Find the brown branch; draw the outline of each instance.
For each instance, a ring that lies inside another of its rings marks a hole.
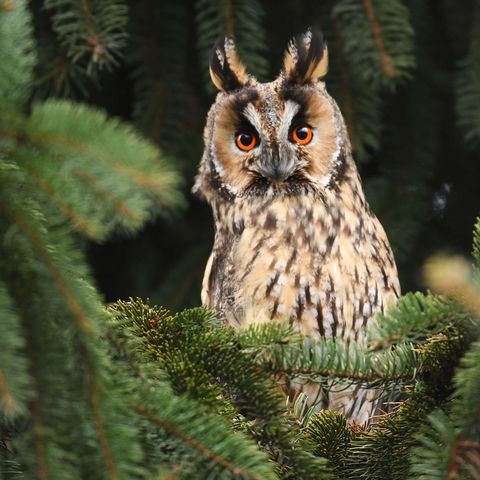
[[[50,476],[48,470],[46,457],[45,434],[45,429],[43,426],[43,418],[39,398],[39,390],[37,366],[37,362],[35,358],[31,330],[27,323],[27,319],[31,317],[26,311],[24,299],[17,293],[17,304],[21,313],[21,319],[25,340],[25,350],[28,361],[28,368],[32,384],[32,393],[30,401],[30,410],[33,422],[32,434],[34,442],[34,447],[37,459],[38,473],[40,480],[47,480]]]
[[[389,78],[394,78],[397,74],[392,62],[391,56],[387,53],[384,42],[377,19],[376,18],[374,8],[371,0],[363,0],[363,3],[374,39],[375,43],[377,47],[382,66],[385,73]]]
[[[88,5],[88,0],[81,0],[83,13],[87,24],[93,34],[96,35],[96,31],[94,21]]]
[[[0,8],[6,11],[12,11],[15,7],[15,3],[12,1],[4,1],[0,6]]]
[[[52,69],[52,74],[54,89],[56,93],[60,93],[62,86],[65,82],[66,76],[67,78],[68,58],[62,51],[58,57],[57,57],[54,65]]]
[[[340,77],[342,89],[343,111],[348,132],[352,141],[352,147],[354,151],[357,151],[359,146],[356,132],[354,126],[355,124],[353,111],[351,93],[348,83],[348,67],[344,53],[342,35],[341,35],[338,17],[335,17],[333,21],[334,33],[339,52],[340,68]]]
[[[144,406],[137,403],[133,403],[133,407],[136,412],[144,416],[154,423],[158,425],[171,434],[179,438],[188,445],[210,460],[220,465],[232,473],[236,478],[259,479],[259,477],[248,472],[242,470],[218,455],[212,452],[197,441],[187,435],[183,432],[179,431],[169,423],[160,417],[151,412]]]
[[[407,375],[397,375],[386,378],[374,375],[363,375],[359,373],[351,372],[339,372],[335,370],[320,370],[305,368],[286,368],[269,365],[267,368],[274,373],[285,375],[307,375],[310,377],[316,377],[320,376],[327,377],[335,377],[343,379],[347,379],[366,382],[367,383],[371,383],[377,381],[388,381],[404,379],[411,379],[411,376]]]
[[[86,353],[82,347],[82,352],[89,379],[89,384],[88,389],[90,402],[92,406],[95,423],[99,438],[100,446],[103,458],[111,480],[117,480],[119,477],[117,469],[113,459],[108,440],[103,419],[101,415],[97,390],[95,384],[95,372]]]
[[[0,396],[3,402],[4,408],[7,411],[14,412],[17,410],[16,403],[13,396],[8,387],[5,377],[4,373],[0,369]]]
[[[478,469],[480,466],[480,443],[478,442],[467,439],[457,439],[457,440],[452,447],[448,464],[447,476],[448,480],[453,480],[457,478],[459,465],[466,465],[467,463],[464,457],[472,463],[477,465],[473,468]],[[480,473],[479,475],[472,477],[476,479],[480,478]]]
[[[233,13],[233,7],[232,0],[225,0],[225,30],[227,35],[233,37],[234,35]]]
[[[93,17],[88,4],[88,0],[81,0],[82,5],[82,9],[85,19],[87,26],[87,28],[90,32],[90,37],[87,42],[91,46],[93,47],[94,53],[97,57],[101,59],[104,57],[106,49],[102,44],[100,40],[98,35]]]
[[[33,377],[36,388],[32,396],[31,407],[31,411],[34,424],[32,429],[32,433],[34,440],[35,448],[37,459],[39,479],[43,480],[48,480],[49,475],[46,458],[46,454],[45,439],[42,426],[43,420],[38,399],[38,387],[35,376],[31,373],[34,369],[32,362],[35,360],[31,358],[33,355],[31,344],[27,340],[27,349],[30,359],[30,364],[31,376]]]

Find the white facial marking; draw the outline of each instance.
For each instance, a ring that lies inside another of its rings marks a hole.
[[[278,131],[278,135],[279,139],[287,139],[291,123],[294,117],[300,109],[300,105],[292,100],[288,100],[285,102],[285,106],[284,110]]]
[[[260,135],[262,129],[261,126],[261,120],[259,112],[257,110],[252,103],[249,103],[245,108],[243,112],[243,113]]]

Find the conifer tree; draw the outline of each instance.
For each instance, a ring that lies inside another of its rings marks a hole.
[[[306,15],[311,25],[321,24],[328,37],[332,66],[327,82],[343,110],[360,164],[379,173],[367,179],[370,199],[389,229],[400,262],[414,262],[413,251],[430,201],[443,201],[429,182],[437,162],[443,108],[424,80],[440,69],[425,38],[437,35],[427,4],[397,0],[329,0],[321,3],[237,1],[154,2],[45,0],[41,2],[0,1],[0,479],[244,478],[249,479],[423,479],[480,478],[480,353],[479,324],[480,218],[475,223],[473,238],[473,266],[459,258],[437,257],[425,265],[424,278],[434,293],[408,293],[368,331],[368,346],[336,339],[315,340],[298,334],[287,323],[258,325],[237,332],[224,326],[218,313],[199,307],[179,311],[158,306],[156,299],[175,306],[198,304],[197,284],[209,246],[202,217],[194,218],[191,201],[184,221],[176,216],[175,243],[197,241],[148,301],[137,298],[106,305],[93,280],[85,246],[136,233],[155,218],[166,217],[185,203],[180,176],[191,178],[198,159],[202,116],[211,99],[205,67],[209,47],[218,33],[234,34],[250,70],[264,81],[277,65],[271,64],[268,25],[288,17],[288,37]],[[314,381],[325,389],[352,384],[374,389],[393,402],[389,411],[367,427],[349,424],[343,416],[333,411],[316,412],[301,395],[294,404],[287,402],[279,385],[287,381]],[[478,137],[477,93],[478,0],[474,0],[474,16],[446,0],[441,7],[454,24],[472,16],[456,54],[452,109],[468,150],[475,151]],[[108,97],[113,74],[121,69],[130,73],[134,126],[108,115],[98,104],[117,112]],[[158,251],[168,258],[168,232],[164,229]],[[129,254],[133,262],[154,264],[146,248],[140,257]]]

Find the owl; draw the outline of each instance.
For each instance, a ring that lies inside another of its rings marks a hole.
[[[395,261],[385,231],[367,203],[352,152],[345,124],[337,104],[327,92],[322,78],[327,72],[328,52],[320,32],[310,31],[291,39],[284,56],[283,69],[275,80],[269,83],[261,83],[247,73],[236,52],[233,39],[227,37],[218,41],[213,48],[210,59],[210,75],[219,92],[209,112],[204,133],[205,148],[194,189],[202,195],[212,207],[215,225],[214,246],[206,267],[202,291],[202,304],[220,311],[228,326],[240,327],[259,322],[287,321],[301,333],[315,337],[338,337],[347,341],[365,342],[367,332],[377,312],[383,312],[397,300],[400,290]],[[322,407],[341,411],[353,422],[366,424],[374,413],[377,405],[373,393],[357,385],[323,394]],[[313,396],[312,384],[304,388]]]

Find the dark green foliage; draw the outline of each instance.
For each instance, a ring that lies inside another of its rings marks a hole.
[[[369,330],[369,342],[372,348],[376,348],[380,346],[393,345],[416,341],[425,340],[427,336],[438,333],[453,321],[458,324],[461,320],[466,327],[472,316],[466,312],[462,315],[459,305],[451,299],[438,296],[427,295],[417,292],[404,295],[395,306],[389,310],[388,315],[380,314],[378,323]]]
[[[337,412],[325,410],[313,415],[304,431],[302,439],[314,455],[328,459],[336,478],[343,477],[347,457],[352,438],[355,438],[355,430],[349,426],[345,417]]]
[[[127,5],[123,0],[84,0],[80,2],[69,0],[44,0],[44,7],[51,12],[53,29],[68,58],[75,64],[81,66],[91,73],[97,69],[105,67],[110,68],[116,65],[126,42]]]
[[[128,39],[127,28],[128,10],[124,0],[83,0],[78,2],[70,0],[46,0],[42,2],[33,2],[31,7],[35,12],[35,34],[37,41],[39,62],[36,67],[35,96],[41,98],[49,96],[66,97],[83,97],[90,96],[93,89],[98,86],[103,74],[110,71],[121,62]]]
[[[452,402],[447,411],[439,408],[428,416],[428,431],[425,427],[418,437],[419,446],[414,449],[412,461],[412,473],[416,474],[425,479],[444,478],[447,471],[449,478],[474,478],[478,475],[480,460],[480,450],[479,446],[480,436],[479,418],[480,414],[479,398],[480,394],[480,344],[476,341],[461,360],[460,365],[453,380],[455,391]]]
[[[403,360],[417,371],[416,379],[410,378],[410,384],[403,394],[403,401],[395,407],[394,412],[379,419],[378,424],[367,430],[347,428],[344,418],[332,412],[311,415],[298,440],[306,451],[329,459],[332,468],[340,478],[405,478],[410,468],[410,449],[418,445],[417,432],[428,425],[427,414],[438,406],[445,404],[453,390],[446,389],[459,358],[468,346],[472,337],[471,322],[465,322],[466,313],[460,309],[454,310],[453,304],[439,298],[418,296],[408,299],[382,321],[384,332],[396,332],[401,324],[406,333],[412,329],[410,318],[423,318],[418,326],[426,338],[416,346],[416,356]],[[268,388],[273,388],[264,373],[248,379],[248,357],[266,372],[275,371],[273,355],[281,356],[277,349],[283,349],[285,363],[292,361],[288,351],[297,347],[302,353],[304,341],[286,325],[264,325],[250,328],[236,337],[231,330],[224,330],[208,312],[196,309],[171,318],[165,310],[149,309],[139,301],[128,304],[120,303],[115,308],[131,319],[143,341],[143,349],[158,359],[176,388],[210,405],[221,414],[232,417],[232,407],[245,418],[239,425],[251,432],[261,444],[267,439],[259,421],[268,421],[270,429],[280,410],[277,401],[269,402]],[[368,352],[356,351],[357,360],[352,362],[356,371],[345,371],[345,366],[337,360],[332,362],[330,376],[338,381],[358,382],[358,371],[363,371],[368,361]],[[337,342],[324,342],[330,353],[318,359],[338,354],[338,359],[345,358]],[[267,389],[260,404],[252,390],[263,391],[258,378],[266,382]],[[227,372],[236,365],[241,365],[242,377],[233,379]],[[221,392],[230,401],[230,408],[214,396]],[[426,325],[438,325],[433,334],[421,329]],[[262,403],[269,406],[269,412],[265,413]],[[247,353],[247,363],[239,361]],[[379,345],[385,345],[389,348],[390,341]],[[295,431],[295,424],[290,424],[290,428]],[[203,314],[203,323],[198,322]],[[384,360],[377,363],[385,366]],[[396,343],[403,337],[397,336]],[[318,369],[317,376],[323,374]]]
[[[417,363],[415,353],[410,346],[401,346],[380,353],[368,351],[365,347],[354,342],[347,343],[336,339],[324,339],[316,340],[305,338],[296,343],[280,344],[274,347],[269,347],[269,351],[257,356],[262,367],[278,376],[283,376],[289,380],[300,379],[331,385],[332,372],[335,372],[335,383],[342,384],[358,384],[372,386],[377,386],[392,382],[397,386],[404,381],[410,381],[414,376]]]
[[[462,131],[466,142],[471,148],[478,147],[480,140],[480,111],[479,107],[480,97],[480,70],[479,66],[480,56],[480,2],[474,1],[473,10],[470,20],[472,29],[469,48],[466,56],[457,62],[457,73],[455,82],[456,104],[456,111],[458,124]]]
[[[27,357],[29,390],[28,409],[33,431],[20,431],[14,443],[20,453],[17,459],[26,475],[35,477],[37,471],[41,477],[66,478],[68,474],[81,476],[91,471],[128,474],[138,459],[138,452],[130,429],[125,428],[119,418],[126,418],[125,406],[119,401],[120,391],[109,374],[109,362],[100,346],[98,337],[104,315],[101,304],[95,292],[85,280],[89,276],[84,261],[67,228],[58,226],[49,231],[47,223],[36,202],[16,197],[16,191],[25,181],[21,171],[7,164],[2,171],[1,203],[2,208],[1,227],[3,239],[1,257],[15,260],[1,273],[8,284],[11,301],[19,312],[19,321],[23,336],[24,348],[20,358]],[[80,432],[75,429],[75,418],[86,418]],[[65,471],[58,471],[55,466],[65,462]],[[11,358],[5,365],[17,368]],[[13,395],[8,386],[3,395]],[[90,462],[78,460],[89,456]]]
[[[0,25],[10,27],[0,29],[0,44],[18,47],[19,63],[6,61],[0,65],[0,78],[9,78],[9,82],[1,85],[2,108],[0,116],[0,257],[9,261],[2,262],[0,299],[2,307],[2,345],[0,373],[0,387],[2,430],[9,433],[2,455],[14,462],[2,465],[2,471],[21,470],[26,478],[128,478],[138,472],[141,451],[125,398],[126,389],[122,378],[113,376],[114,368],[100,338],[105,326],[106,315],[98,294],[91,285],[90,274],[75,231],[99,241],[115,230],[135,231],[161,207],[171,208],[179,203],[178,177],[174,169],[160,157],[158,150],[128,127],[85,105],[53,101],[33,105],[30,113],[25,114],[26,87],[31,86],[32,48],[29,13],[22,1],[10,8],[0,8]]]
[[[26,0],[16,2],[16,8],[7,12],[0,10],[0,37],[2,40],[2,47],[0,50],[0,62],[2,66],[0,78],[0,103],[3,109],[6,103],[20,105],[27,99],[30,92],[31,84],[31,74],[36,61],[36,56],[35,47],[30,34],[31,24],[31,18],[29,14],[25,12],[26,4]]]
[[[393,83],[410,76],[411,69],[415,64],[413,53],[413,30],[410,22],[408,8],[399,0],[385,0],[381,1],[367,0],[360,2],[352,0],[342,0],[337,3],[332,12],[334,17],[338,18],[343,40],[343,48],[353,76],[363,83],[368,84],[372,88]]]
[[[147,0],[138,1],[131,17],[132,42],[129,50],[128,61],[133,67],[132,75],[136,101],[133,114],[136,125],[149,137],[160,144],[168,153],[173,154],[178,158],[191,155],[191,142],[195,142],[195,133],[189,123],[191,119],[191,111],[195,106],[189,91],[187,80],[188,62],[188,45],[190,34],[186,20],[189,14],[186,2],[152,2]],[[172,49],[171,41],[176,43]]]
[[[480,112],[478,106],[480,102],[480,74],[478,60],[472,55],[459,62],[456,83],[457,98],[456,109],[459,127],[464,131],[465,141],[469,144],[474,146],[478,144],[480,137]]]
[[[368,345],[304,337],[288,324],[259,324],[240,331],[225,327],[216,313],[200,307],[173,313],[142,300],[120,301],[106,308],[94,287],[84,251],[85,241],[105,242],[115,234],[133,234],[157,216],[171,219],[154,240],[156,255],[148,248],[121,255],[116,271],[133,257],[136,271],[124,275],[148,284],[136,260],[156,272],[151,296],[180,310],[183,304],[199,304],[198,287],[210,243],[204,213],[191,202],[186,216],[172,222],[170,212],[183,203],[177,163],[186,177],[192,178],[201,150],[201,130],[212,92],[207,77],[207,56],[217,35],[233,34],[249,72],[264,80],[277,73],[288,36],[321,22],[327,35],[332,62],[326,85],[342,107],[356,156],[365,170],[368,197],[386,226],[402,265],[419,265],[415,247],[427,211],[443,216],[450,186],[442,176],[446,157],[438,138],[450,135],[454,99],[459,128],[474,152],[478,142],[478,1],[471,0],[472,15],[448,0],[434,6],[426,2],[329,0],[321,3],[198,0],[190,2],[48,0],[28,3],[18,0],[0,3],[0,478],[77,479],[169,478],[190,479],[325,479],[478,478],[480,459],[480,353],[477,297],[480,262],[480,220],[474,228],[474,278],[462,280],[469,299],[453,284],[454,297],[418,293],[406,295],[368,331]],[[285,384],[305,381],[318,383],[325,390],[355,384],[374,389],[383,397],[385,411],[367,427],[349,424],[344,416],[332,411],[315,412],[305,394],[286,401]],[[149,138],[162,147],[163,154],[126,123],[108,116],[103,110],[56,97],[94,96],[94,102],[128,118]],[[446,42],[434,13],[451,13],[451,31],[457,20],[473,17],[457,41]],[[284,39],[276,33],[278,18],[289,25]],[[127,83],[110,91],[118,72],[123,72]],[[455,157],[466,159],[459,143],[453,142]],[[454,86],[448,66],[459,65]],[[448,90],[451,102],[438,102]],[[175,261],[181,242],[185,253]],[[174,245],[175,256],[163,246]]]
[[[324,464],[305,452],[294,449],[294,420],[284,416],[283,399],[272,378],[264,371],[260,369],[249,351],[243,352],[233,330],[224,328],[212,313],[202,308],[185,311],[172,317],[163,309],[151,308],[139,301],[126,303],[118,302],[113,309],[126,319],[133,333],[143,339],[144,351],[150,355],[167,374],[174,390],[178,394],[186,393],[191,397],[230,417],[235,414],[241,416],[244,427],[278,464],[278,470],[283,478],[326,478]],[[261,333],[259,341],[264,344],[265,339]],[[276,330],[269,338],[275,340]]]
[[[409,20],[409,13],[404,4],[397,0],[379,1],[367,0],[363,2],[345,0],[336,2],[331,11],[332,21],[328,27],[331,68],[327,80],[328,88],[340,104],[351,138],[352,146],[358,162],[368,162],[368,152],[378,150],[381,144],[382,106],[382,93],[385,88],[393,88],[397,83],[410,77],[412,69],[415,65],[415,59],[413,55],[413,30]]]

